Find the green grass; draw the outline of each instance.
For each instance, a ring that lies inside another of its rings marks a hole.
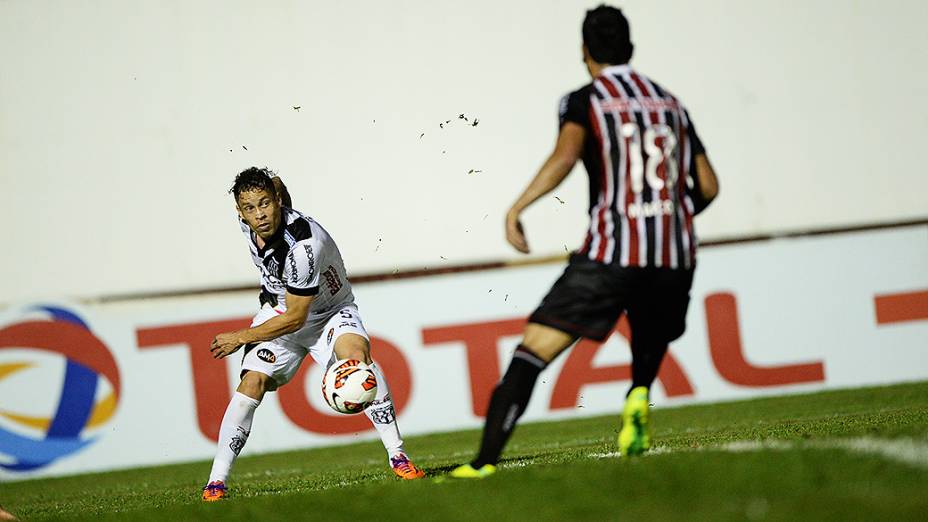
[[[68,519],[197,520],[259,519],[264,520],[457,520],[478,518],[492,520],[634,520],[638,518],[704,520],[829,520],[924,519],[928,512],[928,382],[886,387],[846,390],[717,404],[653,410],[656,450],[646,457],[628,460],[603,455],[615,452],[616,417],[606,417],[520,425],[507,450],[501,472],[483,481],[428,480],[405,482],[395,480],[386,468],[382,447],[375,443],[243,457],[237,462],[232,484],[233,499],[204,505],[198,494],[210,466],[206,462],[11,483],[0,485],[0,501],[25,520]],[[407,438],[407,449],[433,478],[473,456],[480,432],[470,431]],[[915,462],[900,462],[891,456],[840,449],[845,440],[871,440],[881,447],[893,441],[912,444]],[[769,447],[739,452],[725,450],[728,443],[746,441],[769,441]]]

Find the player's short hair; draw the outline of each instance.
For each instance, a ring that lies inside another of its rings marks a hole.
[[[276,198],[278,194],[272,179],[276,174],[268,168],[251,167],[239,173],[236,177],[233,185],[229,191],[234,197],[236,202],[238,202],[239,195],[244,192],[252,190],[264,190],[273,197]]]
[[[632,56],[634,47],[630,38],[629,23],[620,9],[603,4],[587,12],[582,27],[582,36],[591,58],[596,62],[616,65],[628,63]]]

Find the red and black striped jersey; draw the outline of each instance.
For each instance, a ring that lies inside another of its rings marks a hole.
[[[607,67],[589,84],[565,96],[560,103],[560,125],[573,121],[588,130],[583,152],[583,162],[589,176],[590,212],[591,221],[585,241],[579,253],[599,262],[627,267],[660,267],[687,269],[695,267],[696,241],[693,223],[694,209],[693,192],[698,189],[694,160],[704,149],[686,109],[671,93],[627,65]]]

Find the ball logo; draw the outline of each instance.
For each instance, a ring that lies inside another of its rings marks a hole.
[[[10,409],[10,401],[3,401],[0,416],[0,467],[13,471],[27,471],[42,468],[58,459],[79,451],[95,441],[97,437],[86,435],[87,431],[104,425],[113,415],[119,401],[120,389],[120,376],[115,360],[103,342],[93,334],[84,320],[74,312],[60,307],[41,306],[29,309],[30,315],[27,319],[0,327],[0,356],[5,351],[15,350],[14,358],[34,350],[63,356],[66,362],[61,387],[44,393],[59,394],[51,415],[42,416],[30,415]],[[0,382],[37,365],[33,361],[4,358],[0,360]],[[29,396],[22,396],[12,403],[25,403]],[[103,388],[101,378],[108,383],[109,388]],[[98,387],[107,392],[98,394]]]

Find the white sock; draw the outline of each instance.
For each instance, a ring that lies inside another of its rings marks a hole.
[[[235,392],[223,417],[220,429],[217,451],[208,482],[219,481],[226,481],[231,470],[233,464],[246,442],[251,430],[254,413],[260,402],[241,393]]]
[[[376,363],[371,363],[370,368],[376,377],[378,389],[374,402],[364,411],[378,432],[390,458],[399,453],[405,453],[401,436],[396,420],[395,408],[389,393],[389,389],[385,376]]]

